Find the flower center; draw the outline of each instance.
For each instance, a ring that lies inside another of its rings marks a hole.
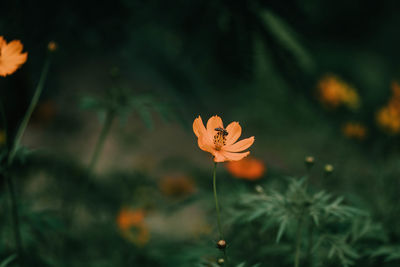
[[[226,137],[228,134],[228,133],[225,129],[221,128],[217,128],[214,130],[218,132],[214,135],[213,141],[215,146],[216,151],[217,150],[220,150],[222,147],[226,145]]]

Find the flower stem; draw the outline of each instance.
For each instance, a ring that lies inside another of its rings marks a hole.
[[[213,187],[215,203],[216,207],[217,215],[217,219],[219,234],[219,238],[222,239],[223,239],[222,229],[221,224],[220,215],[220,211],[219,207],[217,194],[216,181],[216,170],[217,164],[215,161],[214,165],[213,178]]]
[[[12,210],[13,229],[15,241],[17,249],[17,259],[20,265],[22,265],[23,259],[22,239],[21,238],[19,222],[18,210],[18,206],[15,189],[13,179],[8,175],[4,174],[4,176],[3,176],[6,180],[9,191],[10,198]]]
[[[8,158],[7,164],[10,165],[12,164],[14,158],[19,146],[19,144],[27,126],[30,118],[37,104],[43,89],[44,85],[48,72],[51,60],[51,56],[49,55],[46,60],[37,86],[29,106],[19,127],[16,135],[10,152]]]
[[[301,236],[303,224],[303,210],[302,212],[299,219],[296,232],[296,243],[295,258],[294,265],[295,267],[299,267],[300,265],[300,259],[301,241]]]
[[[217,214],[217,221],[219,233],[219,239],[222,240],[224,239],[223,236],[221,222],[220,216],[220,212],[217,194],[216,181],[216,170],[217,164],[218,163],[214,162],[213,181],[213,189],[215,202]],[[226,252],[226,248],[224,248],[223,251],[225,261],[227,267],[228,262],[228,258]]]
[[[96,144],[95,149],[90,162],[89,169],[89,173],[91,173],[94,169],[97,163],[102,150],[106,139],[111,128],[112,123],[115,116],[113,111],[109,110],[106,113],[106,117],[98,140]]]

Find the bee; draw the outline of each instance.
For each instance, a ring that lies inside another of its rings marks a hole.
[[[227,136],[228,134],[228,132],[223,128],[219,127],[214,129],[216,130],[214,131],[217,131],[221,133],[222,133],[223,136]]]

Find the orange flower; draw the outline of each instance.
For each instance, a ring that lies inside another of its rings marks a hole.
[[[21,53],[23,49],[23,46],[19,40],[14,40],[7,44],[7,43],[1,35],[0,38],[0,76],[4,77],[13,73],[23,64],[27,61],[27,53]]]
[[[244,160],[228,162],[226,165],[227,170],[234,176],[238,178],[241,178],[251,180],[256,180],[260,178],[265,174],[266,168],[263,162],[260,160],[253,158],[245,158]]]
[[[344,105],[352,109],[356,109],[359,105],[359,97],[355,89],[351,86],[336,76],[331,74],[327,74],[318,83],[317,87],[318,91],[318,97],[320,101],[325,107],[334,109],[342,105]]]
[[[237,161],[247,156],[251,152],[242,152],[250,147],[254,142],[254,137],[252,137],[236,142],[241,134],[241,127],[238,122],[232,122],[225,129],[223,126],[223,122],[219,116],[214,116],[209,119],[207,123],[207,127],[205,127],[200,116],[194,120],[193,127],[194,132],[198,138],[198,146],[204,151],[211,153],[214,157],[214,162]]]
[[[184,175],[177,175],[173,176],[167,176],[162,179],[159,184],[159,187],[162,193],[167,196],[178,197],[183,197],[194,193],[196,190],[193,180],[189,178]]]
[[[347,122],[344,126],[343,124],[342,131],[343,133],[346,137],[361,140],[365,139],[365,138],[367,134],[367,128],[363,125],[361,123],[351,122]]]
[[[400,85],[396,82],[392,82],[392,95],[389,101],[386,106],[382,107],[376,114],[376,118],[377,122],[382,129],[388,133],[394,135],[400,133]]]
[[[150,237],[149,229],[148,228],[144,221],[145,216],[144,211],[140,209],[136,210],[132,210],[124,208],[119,212],[119,215],[117,217],[117,223],[123,237],[134,243],[139,246],[141,246],[145,244],[149,241]]]

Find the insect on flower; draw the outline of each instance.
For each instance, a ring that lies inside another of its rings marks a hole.
[[[240,136],[242,129],[238,122],[231,122],[225,129],[222,120],[219,116],[214,116],[209,119],[207,123],[207,127],[205,127],[200,116],[193,121],[193,130],[198,138],[198,144],[201,149],[210,153],[214,156],[214,162],[236,161],[240,160],[250,154],[250,151],[242,152],[250,147],[254,142],[254,137],[247,138],[240,141],[236,142]]]

